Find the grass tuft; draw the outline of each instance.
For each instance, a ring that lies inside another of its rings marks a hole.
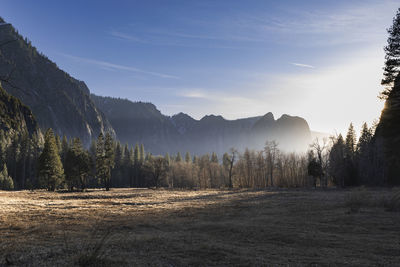
[[[82,251],[77,257],[76,264],[79,266],[107,266],[107,260],[104,255],[104,248],[107,243],[109,239],[112,231],[108,229],[104,232],[100,232],[99,228],[95,228],[92,232],[90,237],[86,241],[83,247]]]
[[[389,197],[385,199],[384,203],[384,207],[386,211],[395,212],[399,212],[400,210],[400,190],[395,191],[397,192],[391,193],[393,194]]]
[[[367,191],[364,187],[360,187],[355,189],[348,194],[346,195],[345,202],[345,206],[349,209],[349,213],[359,213],[362,208],[370,205],[370,199],[369,195]]]

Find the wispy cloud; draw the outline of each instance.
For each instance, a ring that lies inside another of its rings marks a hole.
[[[162,78],[173,79],[179,79],[179,77],[172,75],[161,73],[143,70],[135,67],[127,66],[108,62],[99,60],[92,59],[81,57],[65,54],[61,54],[64,56],[68,58],[72,59],[76,61],[85,63],[97,66],[104,69],[113,70],[119,70],[132,72],[144,74],[158,77]]]
[[[177,96],[188,98],[197,99],[207,100],[211,102],[228,103],[236,103],[252,101],[254,100],[244,97],[239,94],[235,94],[231,92],[223,92],[213,89],[200,89],[195,88],[191,89],[187,89],[182,91],[177,91]]]
[[[214,21],[202,22],[212,29],[218,29],[227,36],[234,35],[238,33],[250,40],[256,40],[259,42],[269,42],[294,44],[298,46],[329,46],[358,43],[370,43],[384,40],[386,35],[385,28],[389,26],[391,21],[386,14],[394,14],[394,10],[398,9],[398,1],[392,0],[368,1],[355,3],[351,2],[341,5],[338,4],[336,8],[314,10],[297,8],[296,9],[286,8],[279,10],[283,14],[275,15],[267,10],[261,9],[257,12],[246,13],[246,11],[236,14],[218,18]]]
[[[305,68],[316,68],[314,66],[306,64],[298,63],[289,63],[292,65]]]
[[[130,42],[154,45],[165,46],[192,47],[190,48],[205,48],[228,49],[239,49],[242,47],[238,46],[231,45],[231,43],[227,45],[225,41],[233,40],[226,37],[211,36],[203,35],[194,35],[182,33],[163,31],[159,30],[155,31],[153,30],[149,30],[143,34],[147,37],[143,38],[138,37],[134,34],[124,32],[114,31],[109,31],[108,34],[118,39]],[[202,43],[198,42],[192,42],[192,39],[196,39],[206,41],[216,41],[214,42],[206,42]]]
[[[179,92],[178,95],[179,96],[187,98],[191,98],[206,99],[212,99],[212,97],[208,94],[205,92],[201,90],[195,89],[190,89],[192,90],[187,90]]]
[[[132,35],[127,34],[122,32],[116,31],[109,31],[108,33],[112,36],[117,38],[129,41],[137,42],[142,43],[147,43],[147,41],[145,40]]]

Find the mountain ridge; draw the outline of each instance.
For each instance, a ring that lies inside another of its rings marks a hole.
[[[115,133],[107,119],[101,111],[99,111],[90,98],[90,90],[83,81],[77,80],[61,69],[53,62],[35,48],[27,38],[23,38],[14,28],[10,23],[1,27],[0,34],[0,40],[10,41],[1,46],[0,53],[0,75],[3,77],[8,77],[7,82],[3,83],[4,89],[10,94],[21,100],[25,105],[29,107],[37,120],[40,127],[44,130],[51,127],[56,133],[70,137],[80,137],[86,145],[101,132],[106,132]],[[1,17],[0,21],[5,22]]]
[[[259,116],[228,120],[219,115],[208,114],[197,120],[182,112],[170,116],[162,114],[155,105],[150,103],[136,102],[125,99],[99,96],[91,93],[91,98],[98,107],[106,115],[116,132],[117,138],[123,143],[143,143],[150,152],[161,154],[168,152],[172,153],[188,151],[194,154],[203,154],[213,152],[221,155],[232,147],[242,150],[246,148],[257,149],[263,148],[266,140],[278,140],[282,149],[287,150],[305,150],[311,141],[311,133],[307,121],[300,117],[284,114],[276,120],[270,111],[263,116]],[[146,116],[137,114],[139,110],[143,112],[147,110]],[[299,139],[297,143],[293,144],[292,139]],[[140,105],[147,109],[139,109]]]

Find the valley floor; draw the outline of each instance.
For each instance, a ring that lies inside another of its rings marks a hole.
[[[363,204],[359,212],[351,212],[347,203],[351,194],[358,194],[357,190],[204,190],[200,191],[136,189],[113,189],[108,192],[98,190],[82,193],[71,193],[36,191],[0,192],[0,266],[5,264],[43,266],[66,265],[124,266],[139,265],[161,266],[212,265],[305,265],[309,266],[342,265],[360,266],[377,265],[397,266],[400,262],[400,213],[384,211],[382,199],[393,193],[391,189],[364,189],[362,196]]]

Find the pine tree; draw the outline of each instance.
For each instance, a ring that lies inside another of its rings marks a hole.
[[[134,149],[134,153],[133,158],[134,156],[133,176],[134,180],[131,186],[139,186],[139,180],[141,165],[141,160],[140,149],[138,144],[136,144]]]
[[[48,129],[45,135],[45,142],[43,150],[39,158],[38,170],[39,182],[39,186],[47,188],[49,191],[53,191],[63,182],[64,178],[64,172],[60,157],[58,151],[54,134],[52,129]]]
[[[357,170],[355,162],[356,151],[357,143],[357,139],[354,128],[352,123],[351,123],[348,130],[345,141],[345,165],[346,171],[344,179],[344,185],[348,185],[352,186],[357,184],[357,174],[356,170]]]
[[[193,163],[196,165],[198,165],[200,160],[199,161],[199,157],[195,155],[193,158]]]
[[[182,162],[182,157],[180,153],[181,152],[178,152],[175,160],[177,162]]]
[[[113,167],[114,169],[115,163],[115,157],[114,142],[111,135],[107,133],[105,138],[104,147],[104,156],[105,154],[104,161],[105,167],[104,184],[107,192],[108,190],[109,192],[111,185],[111,177]]]
[[[82,191],[86,189],[87,183],[87,179],[89,175],[90,167],[90,160],[87,151],[85,151],[79,138],[74,138],[72,147],[69,150],[66,157],[65,171],[66,177],[66,181],[70,190],[71,190],[75,187],[80,187]]]
[[[188,163],[192,163],[191,157],[189,152],[186,152],[185,157],[185,162]]]
[[[169,166],[171,163],[171,161],[169,153],[166,153],[164,159],[165,157],[166,164]]]
[[[55,138],[57,149],[59,152],[61,157],[62,148],[62,144],[60,138],[58,134],[57,135],[56,133]]]
[[[104,181],[106,173],[105,159],[104,144],[104,137],[102,133],[100,133],[97,140],[96,147],[96,176],[99,184],[100,183],[103,181]]]
[[[140,146],[140,161],[142,164],[145,160],[146,155],[145,153],[144,146],[142,143]]]
[[[139,164],[141,160],[140,152],[139,147],[140,146],[136,143],[134,150],[134,163],[135,165],[139,165]]]
[[[67,153],[69,149],[69,146],[68,141],[66,136],[64,135],[61,142],[61,159],[63,164],[65,164],[65,161]]]
[[[356,158],[357,163],[359,180],[362,184],[371,183],[374,179],[373,174],[373,170],[370,168],[373,164],[373,157],[372,153],[373,149],[372,145],[373,134],[372,129],[370,129],[366,123],[364,123],[361,132],[359,140],[357,145]]]
[[[354,159],[354,157],[356,149],[357,139],[354,128],[353,124],[351,123],[348,129],[345,142],[347,156],[351,158],[352,159]]]
[[[3,165],[3,169],[0,173],[0,189],[5,190],[10,190],[14,189],[14,184],[13,180],[8,174],[8,172],[6,164]]]
[[[357,144],[357,148],[356,150],[357,154],[363,154],[365,149],[366,151],[372,140],[373,135],[372,130],[368,127],[367,123],[364,123],[362,126],[360,137]]]
[[[211,162],[214,163],[218,163],[218,158],[215,152],[213,152],[211,158]]]
[[[330,176],[333,178],[333,182],[337,185],[341,187],[344,187],[344,183],[346,175],[346,169],[345,154],[346,148],[344,140],[341,134],[340,133],[338,137],[335,141],[333,145],[329,154],[329,166],[328,168]]]
[[[396,14],[396,15],[393,19],[393,25],[386,31],[390,34],[387,41],[388,43],[384,50],[386,54],[385,57],[384,78],[382,80],[381,84],[387,87],[385,89],[382,93],[382,98],[387,98],[392,90],[393,84],[396,78],[399,74],[400,68],[400,7]]]

